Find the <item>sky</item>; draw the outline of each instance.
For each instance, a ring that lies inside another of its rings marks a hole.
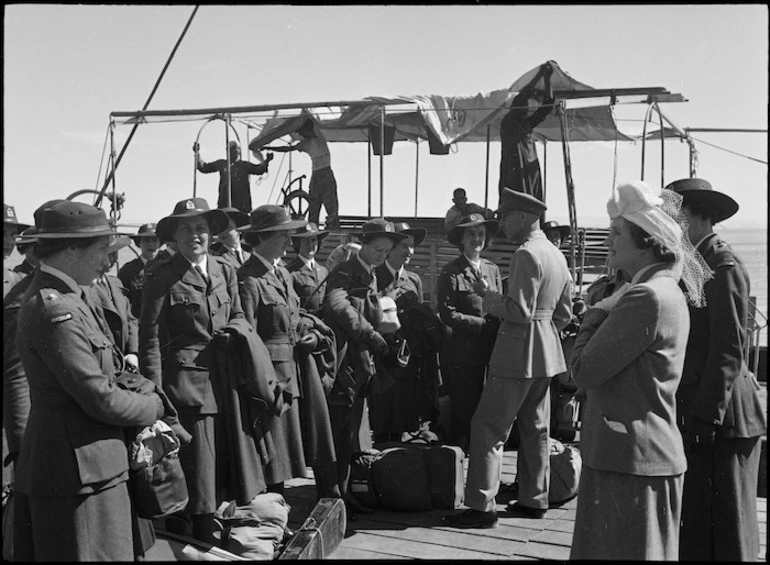
[[[360,99],[369,96],[429,94],[466,95],[506,88],[527,71],[551,59],[576,80],[597,88],[664,87],[689,101],[661,105],[665,113],[681,128],[768,129],[768,6],[755,4],[704,5],[506,6],[455,5],[407,6],[377,5],[355,6],[200,6],[149,107],[150,111]],[[112,112],[142,110],[194,6],[4,4],[4,202],[15,207],[20,220],[31,223],[33,210],[48,199],[66,197],[77,190],[101,188],[108,167],[103,155]],[[192,144],[200,134],[201,156],[208,161],[223,157],[224,128],[221,121],[202,128],[200,121],[146,124],[138,128],[115,174],[116,189],[127,196],[120,223],[136,225],[170,215],[175,203],[197,193],[216,206],[218,175],[195,175]],[[767,227],[767,132],[763,133],[693,133],[699,154],[697,174],[739,202],[740,210],[724,227]],[[571,143],[577,214],[583,225],[605,226],[605,205],[614,181],[637,180],[641,177],[641,143]],[[465,186],[471,201],[484,202],[486,147],[482,144],[459,144],[450,156],[430,156],[423,144],[419,159],[418,216],[444,216],[454,187]],[[367,150],[364,144],[331,144],[332,167],[336,174],[342,214],[367,215]],[[384,216],[415,214],[415,145],[404,141],[385,160]],[[568,218],[561,146],[549,143],[546,169],[548,218],[565,223]],[[277,154],[268,174],[251,182],[254,205],[276,201],[289,165]],[[665,146],[665,183],[688,176],[688,145],[670,139]],[[630,134],[641,131],[645,105],[617,107],[619,129]],[[660,141],[647,144],[645,180],[660,185]],[[489,173],[490,205],[495,205],[500,144],[491,146]],[[311,174],[308,156],[296,153],[292,161],[293,175]],[[120,152],[132,128],[119,123],[114,129],[115,151]],[[379,168],[373,160],[374,216],[379,214]]]

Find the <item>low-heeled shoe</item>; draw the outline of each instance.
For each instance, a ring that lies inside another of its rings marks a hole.
[[[543,519],[547,512],[547,509],[538,509],[529,507],[522,505],[517,502],[512,502],[507,505],[507,511],[509,515],[516,517],[522,517],[536,519]]]
[[[466,509],[464,511],[444,517],[444,521],[449,525],[459,528],[495,528],[498,524],[498,518],[496,510],[486,511],[481,511],[474,509]]]

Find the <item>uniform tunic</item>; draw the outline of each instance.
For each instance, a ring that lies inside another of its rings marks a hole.
[[[310,312],[315,314],[320,311],[325,295],[325,280],[328,274],[327,270],[324,266],[320,265],[314,260],[314,268],[309,267],[301,257],[298,256],[286,267],[291,274],[294,289],[300,299],[301,307]],[[324,283],[322,287],[316,291],[316,289],[320,283]]]
[[[296,343],[300,312],[299,298],[294,291],[288,271],[280,265],[270,268],[261,257],[255,254],[238,271],[239,291],[245,315],[262,339],[270,355],[283,399],[284,407],[280,416],[270,417],[269,428],[275,448],[275,455],[265,467],[265,480],[268,485],[277,484],[296,477],[305,477],[307,472],[303,450],[302,435],[299,417],[299,395],[297,359],[294,347]]]
[[[243,264],[251,257],[251,253],[242,248],[241,249],[241,256],[240,258],[234,249],[229,248],[220,242],[219,242],[211,246],[211,254],[221,257],[237,270]]]
[[[759,553],[759,536],[756,503],[760,446],[759,437],[766,432],[766,416],[758,396],[759,385],[748,368],[744,353],[748,335],[747,328],[750,288],[749,276],[741,260],[717,234],[710,234],[697,248],[714,272],[714,278],[705,284],[706,308],[690,308],[691,324],[683,376],[676,396],[680,427],[688,415],[716,424],[716,439],[713,447],[685,443],[688,467],[685,477],[682,505],[682,525],[679,558],[685,560],[754,561]]]
[[[445,377],[451,402],[449,438],[449,443],[468,449],[470,436],[470,424],[483,390],[487,364],[494,342],[498,325],[497,318],[485,317],[482,307],[482,299],[472,288],[473,283],[482,278],[488,280],[490,291],[501,292],[502,286],[499,268],[492,262],[482,257],[480,273],[476,273],[467,258],[462,254],[458,258],[447,264],[439,276],[437,297],[440,319],[453,330],[447,353],[442,361],[442,373]]]
[[[210,377],[212,340],[213,334],[227,325],[230,320],[243,317],[234,269],[215,256],[207,256],[209,285],[182,254],[176,253],[171,259],[157,264],[146,276],[139,333],[140,371],[144,376],[162,386],[179,413],[181,423],[193,437],[191,444],[180,451],[180,457],[187,479],[190,501],[186,510],[191,514],[213,513],[220,501],[217,494],[225,485],[215,484],[215,478],[222,478],[217,470],[215,439],[218,407]]]
[[[23,297],[18,320],[17,345],[30,388],[31,408],[16,470],[16,487],[29,497],[36,560],[97,560],[110,561],[133,560],[132,515],[127,485],[128,473],[124,427],[149,425],[164,414],[158,395],[146,396],[123,390],[113,384],[114,371],[112,347],[82,297],[82,289],[63,273],[42,264]]]

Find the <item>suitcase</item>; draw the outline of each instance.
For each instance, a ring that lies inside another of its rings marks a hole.
[[[422,452],[411,445],[405,444],[401,444],[383,450],[372,463],[372,474],[374,491],[381,506],[389,509],[404,511],[411,511],[430,510],[432,505],[430,485]]]
[[[311,513],[287,544],[277,559],[282,560],[305,559],[321,559],[328,558],[340,544],[345,534],[347,524],[345,505],[341,498],[321,498]]]
[[[424,466],[427,476],[432,508],[455,509],[462,505],[464,498],[464,466],[465,454],[459,446],[432,444],[387,442],[376,446],[381,449],[386,449],[390,447],[402,447],[414,450],[418,450],[422,453]]]

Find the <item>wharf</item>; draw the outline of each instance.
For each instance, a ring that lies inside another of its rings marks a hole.
[[[379,509],[369,515],[359,515],[357,520],[349,522],[346,534],[341,543],[327,559],[356,560],[424,559],[429,560],[550,560],[565,561],[569,559],[577,502],[577,497],[559,508],[549,510],[542,520],[506,517],[505,506],[511,495],[502,489],[497,498],[497,509],[499,513],[499,526],[494,529],[457,529],[443,524],[442,517],[455,511],[440,509],[418,512],[401,512]],[[312,510],[315,503],[315,489],[311,469],[309,477],[286,482],[285,497],[292,507],[289,524],[293,528],[299,528],[304,519]],[[760,535],[760,554],[757,561],[767,561],[767,499],[758,497],[757,501]],[[503,485],[511,484],[515,480],[517,451],[505,451],[503,466]]]

